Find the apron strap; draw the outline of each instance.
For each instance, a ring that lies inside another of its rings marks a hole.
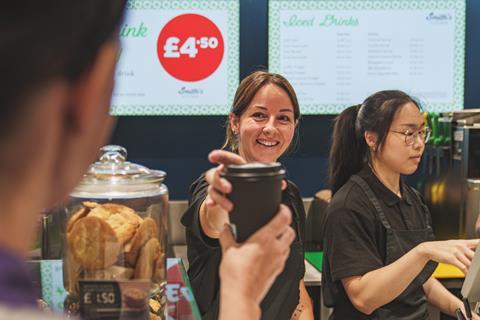
[[[360,186],[360,187],[374,206],[376,210],[377,214],[378,217],[386,229],[391,229],[391,227],[385,216],[383,209],[382,209],[378,200],[373,191],[363,178],[355,174],[353,175],[352,175],[350,179],[358,185]]]
[[[413,188],[410,188],[416,196],[417,199],[423,210],[426,227],[431,229],[431,215],[429,209],[422,199],[420,192]]]

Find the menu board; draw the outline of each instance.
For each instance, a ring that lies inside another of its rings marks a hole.
[[[116,115],[213,115],[218,114],[225,115],[229,112],[234,93],[239,81],[239,0],[205,0],[199,1],[185,0],[181,1],[165,0],[132,0],[127,2],[126,17],[119,31],[121,42],[115,74],[115,86],[112,98],[111,114]]]
[[[427,111],[451,111],[463,108],[464,83],[465,0],[348,0],[319,1],[269,0],[269,70],[283,75],[294,85],[303,114],[336,114],[351,105],[360,103],[368,96],[377,91],[395,89],[403,90],[418,100]]]

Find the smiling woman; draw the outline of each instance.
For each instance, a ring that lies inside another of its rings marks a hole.
[[[261,71],[257,71],[244,79],[239,86],[235,95],[231,112],[226,122],[226,139],[223,148],[232,150],[232,152],[239,153],[240,142],[239,140],[242,135],[241,127],[248,127],[248,123],[255,121],[258,125],[256,127],[261,128],[268,124],[267,135],[272,136],[271,129],[277,128],[288,135],[289,139],[283,141],[281,152],[267,161],[275,161],[287,150],[289,146],[295,144],[294,139],[298,132],[298,123],[300,116],[300,110],[297,98],[294,90],[290,83],[283,77],[279,75]],[[271,116],[276,118],[274,123],[270,121]],[[250,161],[262,161],[254,158]],[[285,125],[278,126],[280,123]]]
[[[230,125],[236,137],[243,139],[239,143],[238,153],[248,162],[256,161],[261,162],[274,162],[285,152],[292,140],[297,121],[294,118],[293,106],[289,97],[284,90],[273,84],[268,84],[261,88],[257,93],[243,114],[239,117],[232,113],[230,116]]]
[[[193,291],[204,319],[218,319],[219,292],[220,282],[218,271],[221,255],[221,251],[218,240],[223,225],[229,221],[229,214],[234,206],[225,196],[232,188],[229,182],[220,176],[225,165],[249,162],[274,162],[289,149],[295,139],[300,113],[299,107],[295,92],[289,82],[282,76],[258,70],[245,78],[240,84],[235,95],[231,112],[226,123],[226,138],[223,149],[212,152],[209,157],[210,161],[220,165],[209,170],[193,183],[190,189],[189,207],[181,219],[187,230],[188,257],[190,265],[189,275]],[[290,251],[283,270],[272,284],[271,288],[251,288],[245,292],[248,297],[261,305],[262,319],[313,319],[312,307],[303,282],[304,271],[303,250],[305,219],[305,213],[301,197],[295,185],[287,180],[282,195],[282,202],[292,215],[292,227],[295,232],[295,239],[290,246]],[[260,297],[258,292],[265,292]]]
[[[240,85],[235,96],[232,111],[227,121],[226,140],[223,148],[228,148],[232,151],[240,154],[246,161],[275,162],[289,147],[295,134],[300,114],[298,102],[294,90],[285,78],[279,75],[262,72],[256,72],[245,79]]]

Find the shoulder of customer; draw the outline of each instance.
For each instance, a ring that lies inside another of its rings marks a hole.
[[[14,308],[10,306],[0,305],[0,320],[23,320],[27,319],[44,320],[58,320],[67,319],[52,313],[42,312],[35,309],[27,308]]]

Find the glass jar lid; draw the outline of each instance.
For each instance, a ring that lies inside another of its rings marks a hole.
[[[127,161],[127,150],[121,146],[113,145],[108,145],[100,148],[100,156],[98,161],[89,166],[80,183],[71,195],[74,197],[89,198],[132,198],[155,195],[162,192],[161,187],[166,175],[163,171],[149,169],[141,165],[135,164]]]

